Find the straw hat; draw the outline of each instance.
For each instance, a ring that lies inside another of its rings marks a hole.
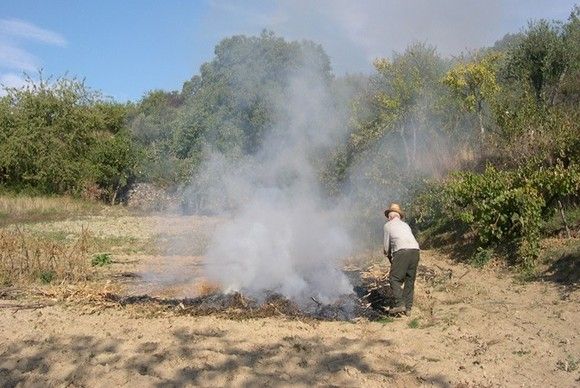
[[[388,217],[388,214],[391,212],[395,212],[399,214],[401,218],[404,218],[404,213],[400,206],[399,205],[395,203],[391,203],[389,207],[384,211],[385,216]]]

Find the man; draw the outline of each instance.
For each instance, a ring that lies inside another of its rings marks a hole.
[[[384,213],[388,220],[384,226],[384,254],[388,257],[391,262],[391,267],[389,277],[390,284],[395,300],[395,306],[388,311],[394,315],[403,313],[410,315],[413,303],[414,290],[414,286],[418,264],[420,257],[420,251],[419,246],[408,224],[403,221],[404,213],[398,204],[394,203],[387,208]],[[401,288],[404,283],[404,289]]]

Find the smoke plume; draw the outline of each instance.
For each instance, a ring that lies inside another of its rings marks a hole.
[[[258,298],[266,292],[277,292],[298,302],[314,297],[327,304],[341,295],[353,292],[347,279],[339,269],[339,261],[351,253],[353,244],[344,225],[340,210],[329,206],[320,190],[317,164],[324,160],[324,154],[344,136],[344,120],[332,102],[327,83],[319,74],[306,67],[290,77],[287,90],[276,103],[278,121],[271,130],[258,153],[242,160],[228,161],[218,154],[209,159],[206,169],[218,174],[223,207],[221,212],[227,219],[215,232],[206,253],[206,277],[219,283],[227,291],[240,291]]]

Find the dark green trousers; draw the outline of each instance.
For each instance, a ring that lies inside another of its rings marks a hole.
[[[414,286],[420,255],[420,251],[416,249],[403,249],[395,252],[393,255],[389,277],[390,285],[395,301],[395,307],[405,306],[407,310],[411,309],[413,304]]]

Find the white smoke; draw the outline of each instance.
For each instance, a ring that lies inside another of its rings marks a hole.
[[[324,153],[336,144],[344,134],[344,121],[333,105],[325,81],[315,72],[305,70],[290,79],[289,87],[284,96],[280,96],[278,114],[279,122],[269,133],[260,152],[238,163],[230,163],[219,178],[223,202],[232,209],[225,215],[230,219],[216,230],[206,254],[206,276],[210,279],[219,282],[226,291],[239,291],[258,297],[267,291],[280,293],[298,302],[314,297],[327,304],[342,294],[352,293],[352,288],[344,274],[340,270],[340,260],[352,252],[352,242],[342,222],[341,212],[328,206],[320,192],[316,164],[324,159]],[[207,163],[214,172],[218,166],[225,167],[224,158],[218,155]]]

